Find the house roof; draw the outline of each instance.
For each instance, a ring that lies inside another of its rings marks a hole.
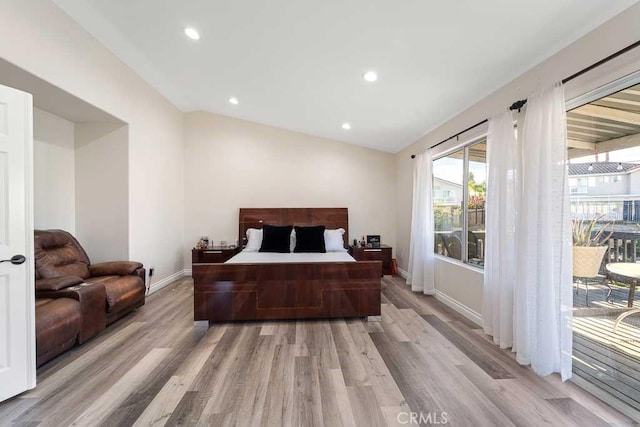
[[[592,163],[583,163],[569,164],[569,176],[578,175],[591,175],[614,174],[622,174],[627,173],[635,169],[640,168],[640,164],[619,162],[594,162]],[[589,171],[589,166],[593,165],[593,170]],[[621,165],[621,169],[617,168]]]

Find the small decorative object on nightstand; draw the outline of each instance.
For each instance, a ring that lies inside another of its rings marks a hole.
[[[367,246],[370,247],[375,248],[379,248],[381,243],[380,240],[380,235],[367,235]]]
[[[391,267],[392,247],[381,244],[379,247],[375,248],[360,247],[350,246],[349,251],[350,255],[358,261],[370,261],[377,260],[382,261],[382,275],[392,275]]]
[[[238,253],[240,249],[236,247],[237,248],[232,248],[227,246],[223,247],[214,247],[216,246],[203,249],[198,249],[196,248],[192,249],[192,264],[203,263],[223,263]]]
[[[196,243],[195,248],[198,249],[206,249],[209,245],[209,238],[206,236],[204,236],[200,238],[200,240]]]

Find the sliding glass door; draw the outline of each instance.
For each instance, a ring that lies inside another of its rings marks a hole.
[[[631,311],[640,307],[638,292],[634,288],[636,279],[640,279],[640,83],[626,87],[619,87],[569,111],[567,115],[567,126],[571,211],[574,228],[574,267],[573,364],[574,380],[612,405],[640,413],[640,312],[631,315]],[[585,239],[593,245],[603,245],[602,251],[595,261],[588,261],[585,248]],[[588,262],[595,263],[591,274],[582,266]],[[605,231],[597,238],[600,230]]]

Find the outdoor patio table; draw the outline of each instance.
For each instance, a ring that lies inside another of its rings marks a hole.
[[[628,307],[632,308],[635,294],[635,290],[638,280],[640,280],[640,263],[611,263],[606,265],[606,269],[613,274],[626,277],[631,279],[628,300]],[[615,322],[613,330],[615,332],[620,322],[625,318],[636,313],[640,313],[640,309],[632,309],[618,316]]]

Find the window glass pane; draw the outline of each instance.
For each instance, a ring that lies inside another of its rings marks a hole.
[[[629,268],[637,267],[640,260],[640,85],[636,85],[567,112],[568,153],[570,186],[571,213],[575,229],[573,255],[573,288],[575,292],[573,299],[573,374],[594,388],[600,388],[599,397],[613,404],[619,399],[636,410],[640,410],[640,374],[638,369],[628,370],[628,366],[640,366],[640,323],[638,315],[626,318],[615,328],[620,315],[631,308],[640,308],[640,287],[632,291],[633,277],[611,274],[610,269],[620,268],[618,263],[626,263]],[[585,255],[587,251],[595,250],[595,246],[605,246],[597,257]],[[629,384],[635,384],[635,389],[631,389]]]
[[[463,149],[442,158],[433,161],[433,178],[434,226],[435,231],[434,248],[436,253],[456,259],[462,260],[462,229],[463,223],[462,219],[463,191]]]
[[[486,151],[486,141],[484,140],[468,147],[468,161],[469,159],[467,185],[468,189],[467,216],[468,225],[467,230],[467,246],[468,248],[467,259],[470,264],[474,264],[480,266],[484,266],[485,220],[485,209],[487,178]]]

